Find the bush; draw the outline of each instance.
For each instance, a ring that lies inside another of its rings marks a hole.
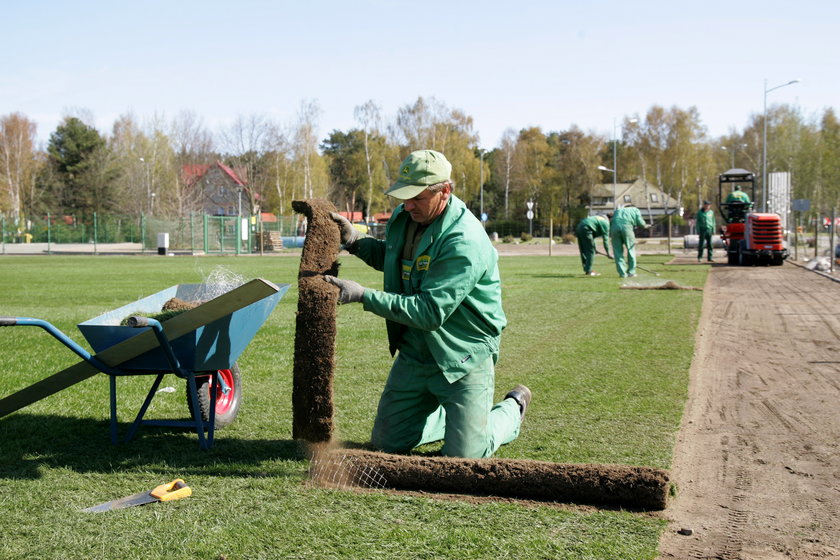
[[[502,239],[502,243],[513,243],[514,239],[512,235],[505,235]]]
[[[528,242],[532,240],[533,236],[530,234],[523,232],[520,234],[520,238],[522,242]]]
[[[564,234],[560,240],[563,244],[571,245],[576,243],[576,237],[574,234],[568,233]]]

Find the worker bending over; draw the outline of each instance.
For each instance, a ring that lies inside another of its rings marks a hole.
[[[616,209],[610,223],[610,234],[613,251],[613,255],[617,271],[620,277],[636,277],[636,270],[635,236],[634,227],[650,227],[644,221],[638,208],[631,206]]]
[[[578,242],[578,246],[585,275],[598,277],[599,273],[592,270],[594,260],[596,252],[596,245],[595,238],[602,237],[603,243],[607,258],[610,252],[608,242],[610,223],[608,217],[599,215],[586,217],[580,222],[576,228],[575,232]]]

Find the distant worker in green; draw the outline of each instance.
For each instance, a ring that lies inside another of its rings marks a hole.
[[[704,245],[707,249],[707,260],[712,263],[713,259],[712,236],[716,227],[716,220],[714,212],[711,208],[711,201],[704,200],[701,207],[696,216],[697,229],[699,237],[697,260],[701,262],[703,253]]]
[[[740,185],[735,185],[733,189],[729,194],[726,199],[725,203],[728,204],[735,202],[741,202],[745,204],[751,204],[751,200],[748,194],[742,191]]]
[[[606,216],[597,215],[584,218],[578,225],[575,231],[584,272],[585,275],[598,277],[599,273],[592,270],[594,259],[596,252],[596,237],[602,237],[605,250],[608,257],[610,252],[608,244],[609,230],[610,225],[609,220]]]
[[[650,227],[643,219],[638,208],[631,206],[626,206],[615,211],[610,223],[610,234],[616,268],[620,277],[636,277],[636,270],[635,237],[634,227]]]

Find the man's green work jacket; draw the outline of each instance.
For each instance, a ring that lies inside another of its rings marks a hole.
[[[714,212],[712,209],[705,211],[701,209],[697,214],[696,217],[698,232],[714,232],[716,225],[716,221]]]
[[[499,350],[500,335],[507,322],[501,304],[501,288],[497,253],[480,222],[456,196],[450,195],[447,208],[426,230],[417,246],[407,279],[408,293],[403,293],[402,257],[407,225],[412,219],[402,204],[396,208],[386,227],[385,240],[364,237],[357,242],[354,253],[371,267],[384,272],[384,291],[366,289],[362,301],[364,309],[385,318],[392,355],[399,349],[406,326],[419,332],[436,364],[450,383],[458,380]]]

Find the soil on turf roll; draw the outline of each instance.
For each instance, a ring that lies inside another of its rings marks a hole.
[[[667,471],[647,467],[589,464],[566,464],[541,461],[506,459],[473,459],[396,455],[359,450],[338,449],[326,452],[346,469],[374,474],[377,480],[382,480],[381,487],[398,490],[418,490],[434,492],[494,496],[543,501],[613,506],[639,510],[662,510],[666,505],[670,484]]]
[[[339,291],[337,287],[327,283],[323,278],[323,274],[338,275],[337,257],[340,247],[340,234],[337,226],[329,215],[336,210],[332,203],[318,198],[292,202],[293,209],[307,217],[307,231],[303,246],[298,280],[299,296],[296,324],[293,377],[293,438],[314,442],[326,442],[332,438],[334,409],[332,385],[335,365],[334,354],[336,331],[336,307]]]

